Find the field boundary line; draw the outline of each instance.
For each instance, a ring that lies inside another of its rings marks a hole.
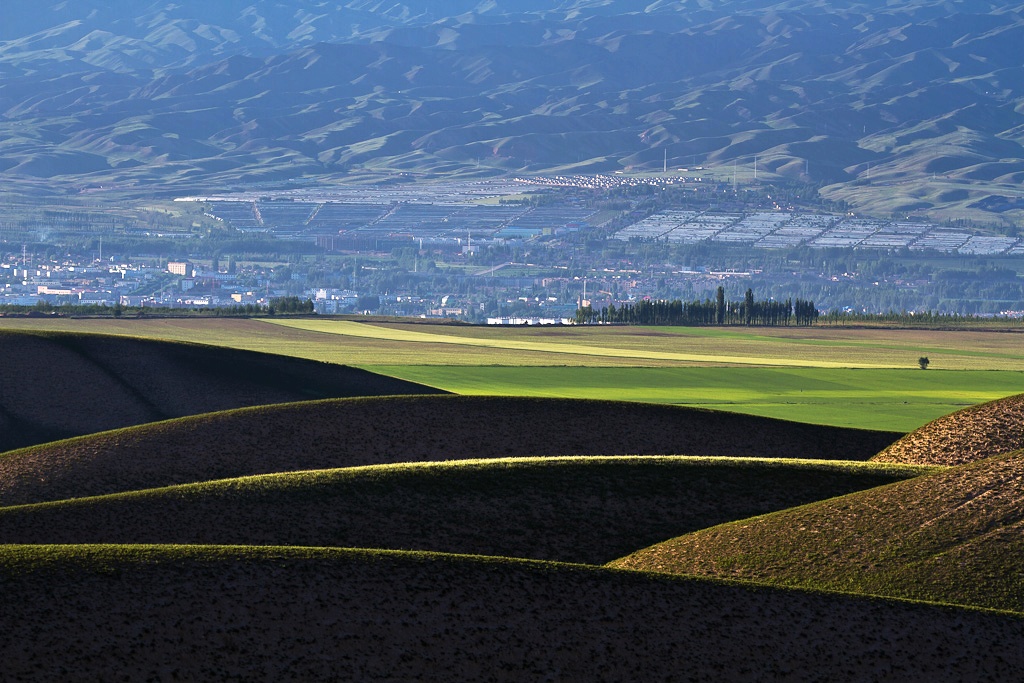
[[[562,354],[687,362],[712,362],[745,365],[792,367],[879,369],[899,369],[896,365],[757,357],[751,356],[723,356],[660,351],[651,351],[571,344],[517,340],[496,340],[433,334],[419,331],[395,330],[370,324],[348,321],[270,320],[263,319],[266,323],[310,331],[345,336],[403,342],[443,344]]]

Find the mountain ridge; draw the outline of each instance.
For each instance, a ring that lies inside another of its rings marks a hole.
[[[117,21],[93,14],[9,38],[18,26],[30,30],[17,8],[0,48],[0,176],[82,185],[233,187],[241,183],[343,177],[354,172],[480,175],[576,171],[659,170],[667,154],[672,166],[752,164],[756,155],[766,176],[827,185],[825,195],[870,205],[866,190],[893,195],[894,187],[925,211],[954,205],[999,215],[999,200],[1024,178],[1024,67],[1014,58],[1024,37],[1023,6],[923,0],[896,8],[864,1],[831,8],[822,3],[754,0],[738,4],[653,3],[640,11],[628,3],[566,2],[555,6],[500,2],[399,3],[386,9],[374,3],[305,2],[288,12],[270,2],[231,3],[217,9],[154,3]],[[951,201],[949,184],[962,184],[969,196]]]

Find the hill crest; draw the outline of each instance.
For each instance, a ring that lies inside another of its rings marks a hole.
[[[913,477],[929,468],[826,461],[644,456],[504,459],[386,465],[256,476],[18,507],[0,507],[0,544],[93,543],[250,545],[410,549],[600,564],[663,539],[721,523]]]
[[[259,407],[192,417],[88,436],[8,453],[0,457],[0,504],[30,503],[266,473],[400,462],[532,456],[602,455],[720,455],[848,460],[865,460],[899,436],[892,433],[804,424],[760,417],[677,406],[589,400],[459,396],[448,395],[342,399]]]
[[[1009,199],[1023,176],[1021,64],[1015,57],[1024,32],[1023,7],[986,2],[922,0],[894,5],[756,0],[725,3],[653,3],[641,9],[631,2],[478,2],[334,3],[334,12],[308,1],[299,13],[267,0],[252,0],[242,13],[198,3],[152,4],[133,22],[93,1],[94,14],[61,2],[48,14],[15,2],[7,40],[0,43],[0,96],[6,104],[0,132],[11,141],[0,149],[0,175],[38,184],[112,186],[192,192],[265,182],[405,172],[431,177],[660,169],[667,150],[673,167],[749,165],[757,155],[763,176],[828,186],[828,197],[892,208],[893,187],[916,209],[954,209],[996,219],[1020,213]],[[43,27],[41,18],[73,14],[75,20]],[[967,192],[950,200],[949,187]]]
[[[1024,613],[1024,579],[1018,562],[1024,547],[1024,451],[1016,451],[889,485],[784,511],[707,529],[660,544],[611,563],[621,568],[748,579],[783,585],[792,585],[995,608]]]
[[[91,433],[172,418],[234,408],[322,398],[412,393],[437,394],[440,390],[346,366],[262,353],[194,344],[92,334],[15,332],[0,332],[0,438],[0,451]]]
[[[887,447],[871,459],[878,462],[896,462],[912,464],[959,465],[1024,448],[1024,393],[960,410],[939,418],[906,435]]]

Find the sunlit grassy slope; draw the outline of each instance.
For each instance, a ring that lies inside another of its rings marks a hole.
[[[780,584],[980,606],[1024,613],[1024,575],[1019,564],[1024,547],[1024,452],[1019,451],[948,469],[914,479],[776,513],[706,529],[641,551],[614,563],[617,567],[674,573],[750,579]]]
[[[873,460],[880,462],[898,462],[920,464],[958,465],[1018,450],[1024,447],[1024,393],[975,406],[941,417],[910,433],[875,456]]]
[[[603,359],[630,360],[638,365],[675,361],[676,367],[649,368],[496,367],[430,364],[428,360],[409,368],[376,362],[366,365],[384,373],[462,394],[505,394],[584,398],[592,397],[696,405],[816,423],[904,431],[963,407],[1018,392],[1024,383],[1024,357],[1015,334],[868,330],[840,331],[796,329],[620,328],[506,329],[409,325],[372,325],[337,320],[293,320],[274,323],[351,339],[429,347],[450,347],[472,351],[491,349],[495,366],[512,365],[515,353],[548,353],[553,365],[560,365],[562,357],[590,359],[589,366],[602,365]],[[921,352],[935,359],[930,375],[914,367]],[[934,370],[947,367],[959,368],[955,375]],[[1011,370],[1010,374],[966,369]]]

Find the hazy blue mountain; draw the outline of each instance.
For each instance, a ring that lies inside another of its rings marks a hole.
[[[870,177],[901,181],[937,174],[975,182],[1015,184],[1024,180],[1024,6],[981,1],[837,2],[738,0],[734,2],[589,0],[303,1],[220,0],[216,2],[34,2],[6,0],[0,25],[0,173],[21,178],[48,178],[75,183],[125,183],[217,186],[368,169],[472,173],[660,167],[667,149],[673,164],[749,162],[757,154],[762,169],[797,178],[848,184]]]

